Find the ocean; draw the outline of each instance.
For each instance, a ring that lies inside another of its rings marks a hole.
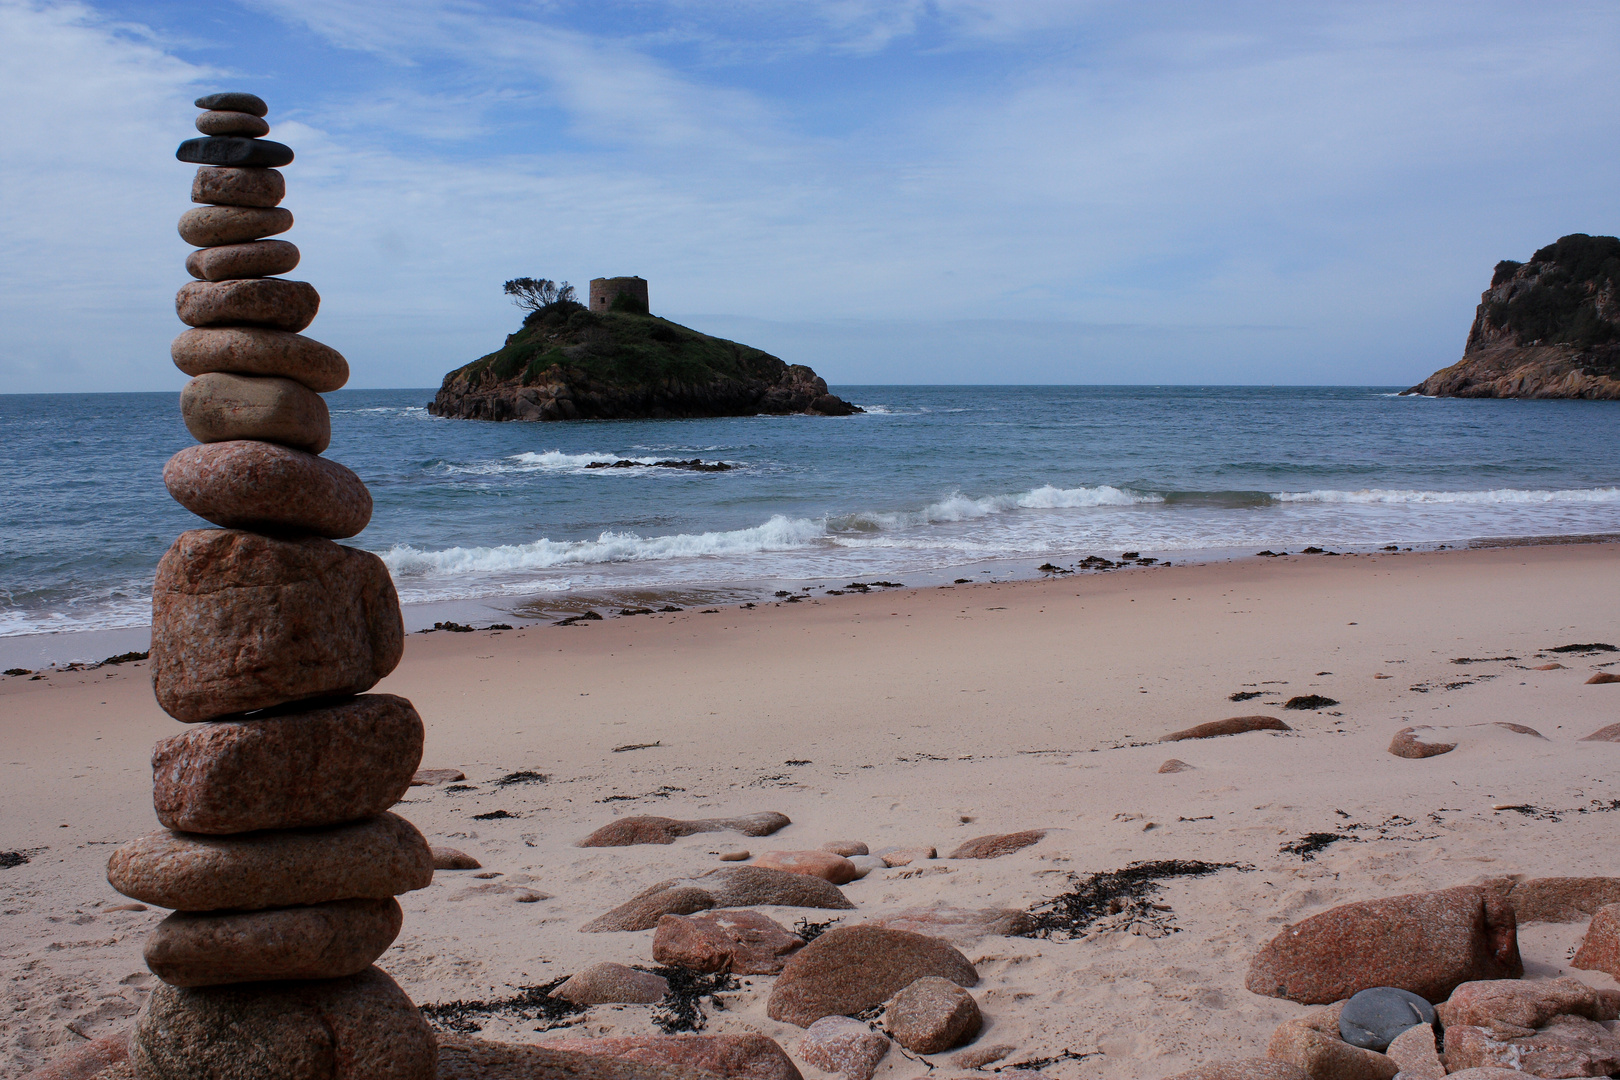
[[[1620,534],[1620,409],[1610,402],[1402,399],[1391,388],[835,386],[834,391],[867,409],[863,416],[502,424],[432,418],[424,409],[432,390],[342,391],[328,395],[335,436],[327,455],[353,468],[369,485],[377,505],[370,527],[350,542],[384,557],[414,627],[438,618],[534,618],[609,603],[703,603],[763,598],[776,590],[874,579],[911,584],[1034,575],[1037,566],[1132,551],[1170,562],[1316,547],[1348,552],[1461,544],[1485,538]],[[153,567],[178,532],[204,524],[169,499],[159,477],[166,457],[190,443],[173,394],[0,395],[0,637],[147,625]],[[589,467],[593,462],[695,459],[732,465],[727,471]]]

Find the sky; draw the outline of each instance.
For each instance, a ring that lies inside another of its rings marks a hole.
[[[173,160],[204,92],[246,89],[270,103],[271,135],[298,153],[285,172],[302,264],[293,275],[321,291],[323,312],[307,333],[347,355],[355,388],[436,387],[446,372],[497,348],[521,320],[500,287],[517,275],[572,281],[634,273],[649,279],[653,313],[811,365],[832,384],[933,383],[1412,384],[1458,358],[1490,269],[1572,232],[1615,235],[1620,154],[1620,7],[1610,2],[1103,2],[1099,0],[389,0],[112,0],[102,3],[0,0],[0,392],[177,390],[185,379],[167,359],[186,247],[173,226],[189,205],[190,167]]]

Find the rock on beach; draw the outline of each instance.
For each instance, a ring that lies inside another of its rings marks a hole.
[[[1202,739],[1233,735],[1260,730],[1291,731],[1291,727],[1279,719],[1267,716],[1244,716],[1209,722],[1163,736],[1157,741],[1168,742]]]
[[[404,795],[422,752],[425,727],[410,701],[394,695],[372,694],[307,709],[282,708],[250,719],[205,723],[158,742],[152,754],[154,807],[160,824],[175,831],[219,835],[267,829],[328,826],[384,813]]]
[[[201,1076],[229,1080],[435,1080],[437,1046],[430,1028],[404,992],[385,974],[374,967],[344,979],[182,989],[158,984],[138,1015],[131,1046],[131,1060],[141,1080],[198,1080]]]
[[[653,928],[665,914],[687,915],[717,907],[789,906],[841,910],[855,907],[835,885],[817,877],[752,866],[719,868],[696,878],[672,879],[655,884],[622,905],[582,926],[582,932],[636,931]]]
[[[649,1035],[596,1038],[570,1038],[547,1040],[546,1049],[585,1054],[647,1064],[688,1067],[734,1080],[803,1080],[802,1075],[781,1046],[766,1036],[757,1033],[732,1035]]]
[[[364,529],[372,515],[372,499],[366,486],[351,470],[329,459],[281,445],[249,439],[236,439],[187,447],[170,458],[163,470],[164,483],[173,498],[193,513],[221,527],[279,533],[312,534],[334,540],[352,537]]]
[[[291,979],[328,979],[354,975],[368,968],[398,936],[404,917],[396,900],[392,899],[350,899],[299,907],[240,912],[174,912],[162,921],[148,939],[143,953],[148,967],[167,984],[186,987]]]
[[[1341,1001],[1361,990],[1379,986],[1399,987],[1430,1001],[1444,1001],[1459,984],[1479,979],[1518,978],[1522,975],[1513,907],[1494,891],[1477,885],[1342,905],[1287,928],[1261,949],[1251,964],[1245,985],[1253,992],[1313,1005]]]
[[[1620,904],[1610,904],[1598,910],[1591,923],[1571,964],[1576,968],[1601,971],[1620,980]]]
[[[970,839],[959,846],[947,857],[954,859],[994,859],[1036,844],[1046,835],[1046,830],[1037,829],[1005,834],[994,834]]]
[[[285,196],[285,179],[278,170],[267,168],[224,168],[204,166],[199,168],[193,180],[191,199],[194,203],[259,208],[271,208],[279,204]]]
[[[203,529],[184,532],[160,561],[154,582],[151,675],[159,705],[178,720],[195,722],[311,698],[363,693],[396,667],[403,652],[403,621],[389,571],[377,556],[319,539],[279,540],[244,531]],[[277,613],[273,620],[258,617],[266,609]]]
[[[743,909],[691,915],[664,915],[657,922],[651,947],[655,962],[706,973],[726,971],[734,975],[772,975],[780,972],[788,956],[804,946],[805,940],[762,913]]]
[[[255,278],[287,273],[297,267],[301,256],[295,244],[279,240],[258,240],[245,243],[198,249],[187,256],[185,268],[196,279],[215,282],[234,279]]]
[[[883,1003],[916,980],[929,976],[941,977],[966,988],[978,984],[977,971],[963,954],[939,938],[868,926],[829,929],[787,962],[767,1001],[767,1014],[773,1019],[806,1027],[825,1016],[854,1014]]]
[[[895,995],[886,1012],[887,1029],[895,1040],[915,1053],[930,1054],[946,1051],[971,1040],[977,1036],[982,1025],[982,1014],[973,996],[950,979],[927,975],[912,982]]]
[[[1510,878],[1497,878],[1486,882],[1485,886],[1505,897],[1514,908],[1518,922],[1575,922],[1594,915],[1602,906],[1620,902],[1620,877],[1550,877],[1525,880]]]
[[[1394,1062],[1384,1054],[1351,1045],[1339,1037],[1339,1008],[1315,1009],[1302,1017],[1284,1022],[1274,1032],[1267,1048],[1267,1058],[1299,1066],[1311,1080],[1392,1080],[1398,1070]]]
[[[194,378],[181,392],[181,411],[188,430],[201,444],[247,439],[275,443],[317,455],[328,447],[331,433],[329,411],[324,399],[295,380],[275,377],[257,377],[211,373]]]
[[[937,937],[960,943],[976,941],[988,936],[1019,936],[1033,929],[1036,921],[1028,913],[1017,909],[967,909],[941,905],[927,908],[911,908],[868,920],[864,925],[868,925]]]
[[[861,876],[857,869],[847,858],[825,851],[772,851],[761,854],[754,862],[755,866],[821,878],[835,885],[843,885]]]
[[[670,844],[682,837],[708,832],[733,831],[754,837],[770,835],[792,823],[788,816],[774,812],[762,812],[742,817],[686,820],[654,816],[633,816],[619,819],[601,827],[577,843],[578,847],[609,847],[645,844]]]
[[[1388,748],[1388,752],[1394,756],[1411,759],[1422,759],[1442,755],[1456,749],[1457,743],[1430,743],[1419,740],[1412,726],[1397,731]]]
[[[590,1005],[615,1003],[652,1004],[663,1000],[668,990],[668,981],[661,976],[612,962],[601,962],[593,965],[573,975],[553,991],[549,996],[582,1005]]]
[[[810,1025],[798,1046],[799,1056],[807,1063],[821,1070],[840,1074],[846,1080],[870,1080],[878,1065],[891,1048],[890,1039],[882,1033],[874,1031],[865,1023],[844,1016],[827,1016]]]
[[[181,321],[192,327],[255,325],[296,333],[306,328],[317,315],[320,301],[319,294],[309,283],[275,278],[245,278],[236,280],[189,282],[178,290],[175,309]]]
[[[1615,1008],[1593,988],[1574,978],[1564,977],[1550,980],[1501,979],[1466,982],[1435,1008],[1444,1027],[1472,1026],[1491,1030],[1501,1035],[1529,1034],[1561,1015],[1577,1016],[1598,1022],[1616,1019]]]
[[[258,327],[233,327],[194,328],[181,333],[171,345],[171,355],[177,367],[187,375],[196,376],[216,372],[253,376],[278,376],[295,380],[314,392],[324,393],[339,389],[347,382],[349,371],[346,360],[333,348],[298,334]]]
[[[294,221],[291,211],[278,207],[242,207],[226,205],[204,205],[186,212],[179,220],[178,228],[181,238],[194,247],[203,248],[244,243],[283,233],[292,228]]]
[[[108,863],[108,882],[120,893],[149,904],[184,911],[252,910],[318,904],[344,899],[384,899],[426,887],[433,881],[431,848],[413,825],[390,812],[368,820],[320,829],[280,830],[225,836],[208,836],[161,831],[127,842],[115,850]]]

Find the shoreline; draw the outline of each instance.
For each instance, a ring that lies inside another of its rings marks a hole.
[[[650,963],[650,932],[581,934],[580,926],[656,882],[716,868],[722,850],[810,849],[835,838],[948,851],[971,836],[1048,829],[1039,844],[993,861],[943,858],[877,873],[843,887],[854,911],[764,910],[779,922],[871,919],[922,906],[1029,909],[1070,887],[1071,878],[1147,860],[1196,858],[1250,868],[1164,883],[1167,933],[1156,937],[1105,922],[1073,941],[989,937],[960,946],[980,969],[985,1043],[1015,1044],[1026,1059],[1073,1049],[1093,1056],[1052,1067],[1056,1080],[1166,1076],[1204,1060],[1261,1055],[1274,1026],[1306,1009],[1243,989],[1247,961],[1281,926],[1346,902],[1458,885],[1489,877],[1611,874],[1618,746],[1577,741],[1616,719],[1620,686],[1586,685],[1590,673],[1620,668],[1620,652],[1548,653],[1570,643],[1620,642],[1620,545],[1578,544],[1332,558],[1298,556],[838,596],[504,631],[409,635],[402,664],[375,689],[410,697],[428,725],[423,767],[463,770],[465,785],[412,788],[398,809],[431,840],[472,853],[492,878],[441,872],[429,888],[403,897],[405,931],[380,962],[420,1004],[505,997],[600,961]],[[140,942],[164,912],[129,910],[103,879],[110,847],[152,830],[149,759],[153,742],[179,729],[154,703],[144,662],[0,681],[8,806],[0,846],[29,860],[0,870],[0,974],[13,1021],[0,1035],[0,1070],[11,1074],[127,1023],[152,980],[140,963]],[[772,810],[794,823],[768,839],[704,833],[664,845],[582,850],[574,842],[612,819],[638,814],[716,818]],[[485,1036],[514,1042],[652,1031],[648,1006],[603,1006],[553,1034],[499,1012],[483,1020]],[[754,977],[709,1015],[710,1033],[762,1032],[793,1051],[801,1031],[764,1015],[770,978]],[[1584,924],[1530,924],[1520,934],[1529,977],[1573,976],[1612,989],[1608,976],[1568,969],[1567,957]],[[1164,733],[1243,713],[1282,717],[1292,730],[1160,745]],[[1422,724],[1457,750],[1419,761],[1388,754],[1392,734]],[[908,1080],[919,1066],[893,1053],[875,1080]],[[1307,859],[1287,846],[1315,832],[1339,837]],[[1291,695],[1333,698],[1320,709],[1283,709]],[[1159,774],[1172,756],[1192,769]]]
[[[605,608],[607,619],[623,617],[610,609],[679,605],[685,607],[738,606],[773,602],[778,589],[794,593],[840,589],[842,577],[757,579],[615,589],[587,589],[522,596],[465,598],[401,603],[407,635],[430,632],[435,623],[450,622],[464,625],[509,623],[518,630]],[[26,667],[33,671],[77,665],[94,667],[115,656],[150,649],[150,623],[133,626],[83,629],[0,635],[0,671]],[[990,578],[989,583],[1040,580],[1068,574],[1087,576],[1154,567],[1121,565],[1106,569],[1078,568],[1079,553],[1071,551],[1038,556],[989,560],[904,572],[912,581],[897,584],[905,588],[935,588],[961,584],[961,575]],[[1620,543],[1620,532],[1595,534],[1488,537],[1402,545],[1397,553],[1387,545],[1353,545],[1316,555],[1277,553],[1292,558],[1336,557],[1431,553],[1449,551]],[[1159,567],[1224,564],[1264,558],[1245,549],[1217,548],[1166,552],[1145,549],[1141,553]],[[1064,574],[1054,574],[1030,565],[1038,560],[1065,559]]]

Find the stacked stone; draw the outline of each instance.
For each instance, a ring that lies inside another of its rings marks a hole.
[[[155,810],[164,830],[123,845],[110,858],[108,880],[126,896],[173,910],[145,944],[146,963],[162,981],[140,1013],[130,1050],[134,1070],[148,1080],[201,1077],[429,1080],[435,1073],[435,1039],[404,992],[373,963],[399,934],[403,916],[395,896],[430,884],[433,870],[429,844],[411,824],[388,811],[406,791],[422,754],[423,724],[407,699],[366,692],[398,664],[404,646],[401,613],[388,571],[377,556],[333,543],[363,530],[373,511],[370,494],[353,471],[319,456],[330,441],[329,413],[320,394],[344,385],[348,364],[337,351],[299,334],[315,317],[320,297],[309,284],[276,277],[298,265],[296,246],[270,237],[290,229],[293,216],[279,205],[291,149],[267,140],[266,103],[251,94],[224,93],[198,99],[200,138],[182,143],[176,157],[199,166],[179,234],[198,248],[185,262],[195,280],[179,290],[176,310],[189,328],[173,342],[173,361],[192,378],[180,400],[186,426],[201,444],[176,453],[163,472],[175,500],[219,527],[182,533],[158,565],[153,594],[152,678],[158,703],[172,716],[195,727],[158,743],[153,755]]]

